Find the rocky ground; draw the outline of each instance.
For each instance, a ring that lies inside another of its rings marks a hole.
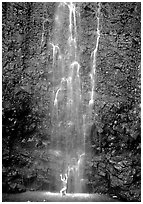
[[[3,137],[2,141],[3,159],[3,164],[2,168],[3,174],[3,193],[21,193],[31,190],[42,191],[42,190],[55,192],[57,188],[60,189],[60,178],[55,178],[55,175],[60,172],[61,158],[54,152],[50,152],[51,134],[51,118],[50,120],[52,82],[51,71],[52,56],[49,42],[52,38],[54,21],[54,15],[56,8],[56,3],[31,3],[25,2],[3,3],[2,8],[2,24],[3,80]],[[96,95],[93,110],[93,122],[86,139],[86,151],[85,180],[86,192],[108,194],[112,197],[117,196],[118,199],[125,201],[141,201],[141,138],[140,95],[141,85],[140,81],[141,75],[141,37],[140,33],[141,29],[141,4],[136,2],[110,3],[103,2],[101,5],[101,25],[100,29],[101,33],[97,58],[96,69]],[[90,86],[88,74],[90,73],[90,60],[91,53],[95,47],[95,34],[97,3],[78,3],[81,19],[78,28],[80,35],[79,41],[80,63],[81,67],[80,74],[83,85],[83,91],[85,95],[89,90]],[[8,199],[13,200],[14,196],[8,197],[4,194],[3,200]],[[24,197],[28,194],[19,194],[18,199]],[[43,32],[43,22],[45,23]]]

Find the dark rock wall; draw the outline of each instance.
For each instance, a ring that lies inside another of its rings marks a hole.
[[[97,96],[95,100],[94,111],[94,124],[91,128],[90,133],[90,137],[92,153],[92,159],[93,163],[87,162],[88,167],[87,168],[88,186],[89,192],[108,192],[125,200],[131,201],[140,200],[140,160],[141,137],[140,124],[140,72],[141,66],[140,61],[141,54],[140,45],[141,41],[140,36],[140,3],[102,3],[100,20],[101,24],[101,33],[98,53],[97,58],[97,75],[96,88]],[[89,17],[93,15],[92,4],[88,3],[88,15],[86,15],[87,11],[87,5],[84,9],[84,17],[86,22],[91,21]],[[83,41],[86,48],[89,45],[87,41]],[[89,174],[89,168],[93,170]],[[84,55],[86,56],[88,52]]]
[[[11,3],[2,3],[2,43],[3,77],[3,187],[3,192],[21,192],[27,189],[36,190],[40,189],[45,190],[55,190],[54,181],[54,174],[49,167],[49,161],[53,160],[54,154],[49,153],[50,136],[52,127],[51,120],[51,94],[53,83],[51,80],[52,62],[52,52],[49,43],[54,35],[54,16],[57,7],[56,3],[28,3],[23,2]],[[110,3],[102,2],[100,13],[100,37],[96,63],[96,84],[95,89],[96,95],[93,110],[93,121],[94,125],[90,128],[87,140],[90,144],[92,158],[88,159],[85,173],[87,180],[87,190],[94,193],[98,192],[105,193],[109,193],[127,201],[140,201],[140,195],[141,170],[140,161],[141,138],[140,123],[140,92],[141,86],[140,82],[141,62],[141,37],[140,33],[141,27],[141,4],[136,2],[126,3]],[[91,69],[91,52],[95,49],[96,41],[96,32],[97,20],[96,16],[98,3],[77,3],[80,14],[78,21],[78,47],[80,54],[80,63],[81,67],[80,72],[82,84],[82,93],[85,95],[91,88],[89,76]],[[89,100],[88,96],[84,98],[86,104]],[[60,187],[60,180],[56,180],[57,185]]]
[[[49,168],[49,155],[45,155],[49,146],[50,136],[50,93],[51,82],[50,81],[50,51],[48,45],[49,40],[52,35],[53,19],[55,3],[51,3],[47,4],[43,3],[3,3],[2,7],[3,17],[2,21],[3,25],[3,107],[3,185],[3,191],[10,192],[20,192],[26,189],[42,189],[53,190],[54,188],[51,184],[50,188],[48,184],[54,182],[50,179],[53,177]]]

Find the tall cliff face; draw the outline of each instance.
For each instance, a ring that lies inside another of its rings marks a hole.
[[[106,191],[113,188],[124,189],[119,191],[119,196],[129,199],[138,199],[130,194],[135,195],[134,189],[139,186],[140,170],[140,163],[138,163],[140,156],[140,46],[140,3],[51,3],[3,3],[3,20],[2,24],[3,28],[3,72],[3,159],[4,175],[12,174],[14,176],[15,169],[18,169],[19,179],[14,181],[20,185],[22,184],[28,188],[46,189],[54,191],[60,190],[60,181],[58,176],[60,172],[64,172],[72,158],[76,158],[84,152],[85,156],[84,166],[88,170],[83,173],[87,179],[87,189],[94,192],[99,191]],[[121,181],[126,180],[132,181],[128,189],[124,188],[124,182],[119,182],[119,177],[121,177]],[[104,189],[100,189],[97,181],[103,180]],[[9,161],[13,162],[14,169],[8,168]],[[123,174],[114,166],[119,166],[123,168]],[[11,189],[11,183],[6,185],[6,190]],[[127,161],[123,164],[118,164],[120,160]],[[26,176],[26,172],[29,172],[30,181]],[[19,160],[24,170],[17,164]],[[12,182],[10,177],[6,182]],[[133,158],[131,161],[127,154]],[[129,168],[124,164],[127,162]],[[21,180],[24,175],[24,181]],[[137,196],[139,200],[139,192]]]

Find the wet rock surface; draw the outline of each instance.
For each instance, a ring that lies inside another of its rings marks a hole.
[[[62,164],[62,154],[58,152],[50,150],[51,136],[51,98],[52,88],[55,84],[52,80],[52,51],[49,43],[53,36],[54,14],[56,10],[56,3],[28,3],[24,2],[10,3],[3,2],[2,28],[3,58],[3,134],[2,142],[3,158],[2,178],[3,186],[3,193],[21,193],[27,191],[45,190],[54,192],[61,189],[61,184],[60,177],[55,177],[55,175],[59,175]],[[85,184],[84,192],[108,194],[121,200],[126,201],[141,201],[141,141],[140,94],[141,85],[140,80],[141,61],[140,50],[141,39],[140,32],[141,4],[136,2],[111,3],[101,2],[100,26],[101,32],[96,64],[95,99],[94,103],[92,124],[88,131],[86,142],[86,155],[85,178],[82,182]],[[96,44],[96,31],[97,21],[96,17],[97,7],[96,3],[88,3],[84,2],[78,4],[81,16],[80,27],[78,24],[79,37],[78,41],[79,45],[80,58],[80,75],[82,80],[83,92],[86,96],[84,101],[88,101],[88,94],[91,87],[89,78],[89,74],[91,70],[90,61],[90,56]],[[60,144],[63,149],[66,146],[63,139]]]
[[[135,114],[134,116],[134,108],[130,105],[130,111],[128,106],[121,107],[116,109],[114,104],[110,110],[104,109],[109,112],[102,113],[102,118],[104,118],[104,125],[102,123],[102,131],[98,132],[98,128],[94,125],[91,131],[91,139],[93,151],[92,162],[93,160],[92,167],[91,177],[91,181],[97,177],[99,182],[101,179],[104,184],[96,181],[88,183],[90,184],[95,192],[99,190],[99,189],[104,192],[107,192],[112,195],[116,195],[117,197],[126,201],[140,201],[141,197],[141,156],[140,147],[141,149],[140,142],[140,125],[139,117]],[[135,120],[137,125],[134,134],[132,134],[134,130],[134,126],[131,127],[130,124],[134,124]],[[128,112],[132,113],[132,122],[129,118]],[[127,112],[125,115],[124,111],[125,107],[126,107]],[[116,128],[119,124],[121,128]],[[106,125],[105,120],[110,126]],[[104,117],[104,113],[106,116],[106,120]],[[94,139],[96,134],[96,140]],[[128,129],[130,125],[130,130]],[[116,113],[113,111],[117,111]],[[117,110],[121,110],[119,112]],[[124,124],[122,127],[122,123]]]
[[[121,154],[123,155],[111,157],[110,159],[103,155],[103,158],[97,161],[95,156],[92,166],[94,174],[92,172],[91,177],[91,182],[87,182],[87,185],[89,185],[92,191],[95,192],[109,193],[112,197],[116,196],[122,200],[125,201],[140,201],[141,195],[141,191],[140,187],[141,183],[141,176],[139,172],[140,167],[140,163],[139,161],[137,165],[134,165],[134,160],[136,160],[137,159],[135,155]]]

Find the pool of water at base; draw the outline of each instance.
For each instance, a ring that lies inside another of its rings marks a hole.
[[[68,193],[64,196],[63,196],[59,193],[55,193],[43,191],[27,191],[27,192],[16,194],[9,194],[3,193],[2,196],[2,201],[5,202],[122,202],[115,197],[116,198],[112,198],[108,195],[100,194],[92,194],[80,193],[76,193],[70,194]]]

